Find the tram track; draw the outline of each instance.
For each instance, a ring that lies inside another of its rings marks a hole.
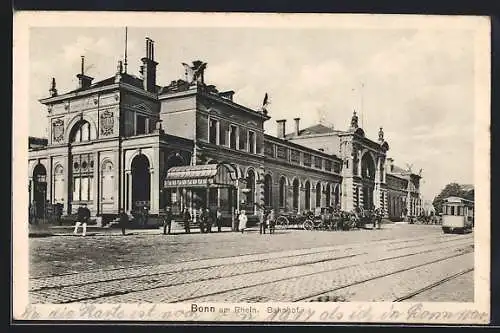
[[[149,271],[154,267],[139,267],[141,274],[134,274],[131,272],[120,277],[106,278],[102,278],[89,281],[88,277],[82,282],[76,283],[69,280],[57,284],[31,288],[31,292],[34,292],[53,289],[60,289],[63,287],[75,287],[87,285],[94,283],[104,283],[114,281],[137,279],[148,277],[160,277],[177,273],[191,271],[196,271],[201,269],[222,267],[230,265],[235,263],[222,262],[221,264],[214,265],[207,263],[207,265],[201,265],[197,267],[184,269],[181,267],[175,267],[175,265],[165,265],[164,270],[160,269],[155,272]],[[354,249],[352,246],[344,249],[338,248],[333,252],[331,247],[325,250],[311,251],[299,255],[293,254],[283,256],[257,259],[240,262],[237,264],[266,263],[274,261],[286,261],[286,259],[292,257],[296,260],[301,257],[305,259],[303,261],[299,260],[295,265],[289,265],[285,262],[281,265],[277,265],[271,269],[290,267],[300,265],[312,264],[331,260],[335,260],[368,254],[362,251],[349,255],[331,257],[334,252],[341,253],[345,251]],[[307,260],[307,256],[315,256],[321,254],[324,256],[316,260]],[[391,251],[390,246],[394,244],[388,243],[386,251]],[[434,242],[420,244],[419,246],[434,244]],[[392,257],[380,259],[381,260],[388,260]],[[460,239],[453,239],[454,242],[460,241]],[[405,248],[397,248],[400,250]],[[443,244],[443,242],[437,244]]]
[[[146,264],[144,265],[135,265],[106,268],[100,268],[86,269],[85,272],[72,272],[47,275],[42,275],[30,277],[30,281],[35,281],[60,277],[68,277],[76,275],[92,273],[110,272],[140,268],[145,268],[156,267],[157,265]],[[442,239],[444,240],[451,237],[448,235],[440,235],[431,238],[427,237],[410,237],[403,239],[399,239],[395,240],[391,237],[382,238],[370,242],[372,244],[376,245],[383,244],[395,244],[411,242],[417,242],[422,240],[426,240],[430,243],[435,243]],[[271,252],[259,252],[247,253],[235,255],[219,257],[213,257],[182,260],[170,263],[173,265],[183,264],[193,262],[216,260],[221,260],[233,258],[274,254],[282,253],[284,251],[273,251]],[[360,241],[334,246],[324,246],[316,248],[317,252],[310,252],[313,253],[331,251],[331,249],[339,247],[348,247],[353,248],[365,246],[365,242]],[[285,252],[294,252],[307,250],[305,249],[296,249],[292,250],[288,250]]]
[[[441,246],[434,249],[428,249],[418,252],[402,254],[396,256],[369,261],[361,261],[354,264],[341,265],[332,269],[321,270],[308,274],[299,274],[285,275],[286,277],[282,279],[273,278],[269,281],[264,283],[272,283],[305,277],[311,275],[315,275],[333,271],[345,269],[349,267],[359,266],[364,263],[370,263],[379,262],[390,259],[396,260],[406,257],[416,256],[432,252],[437,252],[453,248],[457,250],[466,245],[467,244],[458,244],[450,246]],[[250,279],[250,276],[255,274],[268,273],[275,270],[278,274],[278,270],[297,268],[316,265],[341,259],[352,260],[348,257],[342,258],[332,258],[328,260],[320,260],[313,262],[290,265],[286,267],[277,267],[265,270],[261,270],[231,275],[227,275],[220,277],[209,278],[204,280],[202,279],[198,279],[193,282],[188,282],[188,285],[208,281],[217,280],[221,278],[225,279],[248,275]],[[152,288],[144,288],[144,290],[138,290],[136,289],[131,291],[119,290],[103,294],[93,297],[82,297],[61,302],[62,303],[68,303],[86,301],[95,301],[99,302],[99,298],[104,300],[109,297],[146,292],[150,293],[157,289],[167,288],[184,285],[187,283],[185,282],[180,282],[178,283],[165,284]],[[193,298],[180,298],[172,302],[178,302],[213,295],[221,294],[235,290],[251,288],[262,284],[256,283],[258,284],[249,284],[236,288],[225,289],[219,292],[198,295]],[[149,298],[143,297],[144,301]],[[170,300],[164,300],[168,302]]]
[[[378,275],[372,278],[365,279],[342,285],[337,288],[322,291],[316,294],[307,294],[309,295],[285,301],[298,302],[304,301],[313,297],[319,296],[325,293],[344,288],[360,284],[396,274],[405,271],[444,261],[453,258],[463,256],[464,253],[457,254],[448,256],[425,262],[421,264],[411,266],[385,274]],[[278,282],[284,282],[288,280],[299,279],[327,273],[331,273],[337,271],[358,266],[360,264],[353,264],[329,270],[320,271],[308,274],[293,276],[269,282],[267,284],[274,284]],[[200,300],[200,296],[192,297],[174,301],[174,303],[189,301],[206,301],[202,298],[209,296],[211,297],[224,294],[230,292],[261,286],[261,284],[256,284],[254,285],[217,292],[210,293],[202,296]],[[379,260],[368,262],[366,263],[368,264],[380,262]],[[248,299],[243,300],[232,300],[233,302],[248,301]],[[268,301],[278,301],[273,299],[268,299]],[[407,256],[398,256],[400,258]]]
[[[470,268],[454,274],[438,281],[412,292],[408,294],[393,300],[393,302],[400,302],[408,300],[424,292],[431,290],[448,282],[469,273],[474,271],[474,268]]]

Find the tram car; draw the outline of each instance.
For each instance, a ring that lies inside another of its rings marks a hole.
[[[474,224],[474,202],[460,197],[453,196],[443,199],[442,210],[442,229],[444,233],[452,233],[457,232],[464,233],[468,231],[472,231]]]

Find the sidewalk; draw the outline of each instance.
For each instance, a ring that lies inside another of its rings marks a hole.
[[[29,237],[71,236],[73,235],[74,226],[63,226],[41,225],[29,225]],[[94,226],[87,226],[87,236],[106,235],[122,235],[120,228],[106,226],[104,227]],[[133,234],[163,234],[163,227],[151,229],[126,229],[126,234],[130,235]],[[186,234],[185,230],[180,226],[172,225],[171,231],[170,235],[175,235]],[[190,229],[190,234],[200,234],[200,230],[197,226]],[[222,227],[221,232],[231,232],[231,227]],[[212,233],[217,233],[217,227],[212,227]],[[82,232],[82,228],[80,227],[78,231],[79,236]]]

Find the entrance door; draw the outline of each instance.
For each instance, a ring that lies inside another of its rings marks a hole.
[[[373,188],[368,186],[364,186],[363,189],[363,208],[366,210],[368,210],[372,208],[373,204]]]
[[[150,195],[150,182],[149,161],[145,155],[137,155],[133,160],[131,165],[132,185],[132,207],[135,209],[139,201],[140,202],[147,202],[149,207]]]
[[[36,217],[43,217],[45,208],[47,193],[47,181],[46,177],[47,173],[45,167],[41,164],[37,164],[33,171],[33,199],[35,207],[35,213]]]

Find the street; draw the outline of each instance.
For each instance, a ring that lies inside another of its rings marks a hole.
[[[150,302],[232,302],[359,301],[411,301],[474,302],[474,285],[473,281],[474,253],[473,233],[463,235],[443,233],[439,225],[384,224],[381,230],[327,231],[280,230],[273,234],[260,235],[256,229],[243,233],[226,232],[205,234],[194,233],[190,234],[163,235],[161,230],[129,230],[125,237],[119,230],[90,234],[85,237],[69,234],[42,238],[30,238],[30,297],[32,303],[67,303],[78,302],[101,303]]]

